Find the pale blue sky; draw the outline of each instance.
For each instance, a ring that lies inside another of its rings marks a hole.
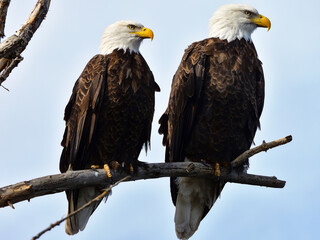
[[[1,166],[0,187],[22,181],[59,172],[60,143],[64,129],[63,113],[75,81],[91,57],[97,53],[102,32],[106,26],[116,21],[127,19],[138,21],[154,31],[155,37],[152,42],[146,40],[140,48],[162,90],[157,96],[152,137],[152,149],[146,157],[143,152],[140,159],[149,162],[162,162],[164,158],[164,149],[161,144],[161,138],[157,133],[159,117],[166,108],[172,77],[181,59],[184,49],[193,42],[208,37],[208,20],[219,6],[236,1],[145,1],[115,1],[53,0],[48,15],[23,54],[24,59],[4,84],[11,92],[0,89],[0,103],[1,109],[0,162]],[[202,240],[213,239],[243,239],[250,240],[315,239],[319,237],[320,207],[320,171],[319,124],[320,50],[319,46],[320,32],[318,25],[320,2],[315,0],[295,1],[248,0],[236,2],[252,5],[272,21],[271,30],[257,29],[252,37],[264,68],[266,83],[266,93],[265,106],[261,121],[262,130],[257,132],[255,142],[259,145],[263,140],[270,141],[292,134],[293,142],[265,153],[261,153],[251,159],[250,173],[269,175],[288,181],[285,189],[275,189],[234,184],[227,184],[221,196],[205,219],[192,239]],[[45,234],[41,239],[93,239],[130,240],[151,239],[155,240],[176,239],[173,220],[174,208],[171,202],[168,178],[119,184],[106,204],[101,204],[90,220],[85,230],[71,238],[64,233],[64,224]],[[29,239],[66,214],[67,204],[64,192],[33,199],[29,202],[15,203],[15,210],[8,208],[0,209],[0,238],[8,240],[15,239]],[[9,9],[5,34],[9,36],[22,25],[37,1],[19,1],[13,0]]]

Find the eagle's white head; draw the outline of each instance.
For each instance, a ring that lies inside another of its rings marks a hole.
[[[239,40],[243,38],[248,41],[251,41],[251,35],[254,30],[258,27],[265,27],[269,30],[271,26],[271,22],[267,17],[260,15],[258,11],[254,8],[248,5],[240,4],[229,4],[221,7],[216,11],[210,20],[209,25],[210,37],[216,37],[229,42],[234,40],[238,38]]]
[[[139,52],[139,48],[141,43],[144,38],[148,38],[153,39],[153,33],[150,29],[146,28],[141,24],[133,21],[120,21],[115,23],[108,26],[105,30],[103,34],[101,42],[100,47],[101,54],[110,54],[113,50],[118,49],[122,49],[125,51],[129,50],[131,52]]]

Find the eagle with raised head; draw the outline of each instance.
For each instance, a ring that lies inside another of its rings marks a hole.
[[[153,32],[139,23],[131,21],[119,21],[107,27],[103,34],[100,48],[102,52],[91,59],[76,82],[69,102],[66,106],[64,120],[67,122],[62,142],[63,149],[60,161],[60,171],[64,172],[74,170],[87,169],[94,165],[101,166],[115,162],[129,171],[139,163],[137,159],[143,146],[147,149],[150,142],[151,126],[154,112],[155,92],[160,90],[147,63],[140,53],[139,48],[143,39],[148,38],[153,39]],[[65,192],[68,200],[68,213],[73,212],[101,193],[101,189],[94,187],[85,188]],[[85,228],[89,218],[100,202],[91,205],[70,218],[66,222],[65,229],[67,234],[72,235]]]
[[[229,166],[231,161],[249,148],[253,142],[256,130],[260,125],[259,119],[262,112],[264,101],[264,76],[262,66],[250,36],[257,27],[264,27],[270,29],[271,24],[268,18],[261,15],[251,6],[239,4],[223,5],[213,15],[209,22],[210,37],[201,41],[193,43],[186,49],[181,62],[173,78],[172,87],[168,107],[166,111],[159,120],[160,126],[159,131],[163,135],[163,143],[166,147],[166,162],[180,162],[185,161],[202,162],[212,165],[221,164]],[[174,220],[176,233],[179,239],[189,239],[198,228],[201,221],[210,210],[223,189],[225,182],[216,182],[210,179],[181,177],[171,179],[170,183],[172,199],[176,209]],[[248,163],[233,170],[238,172],[245,171],[248,166]]]

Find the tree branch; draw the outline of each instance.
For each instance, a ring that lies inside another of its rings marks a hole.
[[[102,199],[110,192],[112,188],[116,186],[120,183],[128,179],[129,177],[130,176],[126,176],[118,181],[114,184],[111,185],[99,195],[90,201],[85,204],[81,207],[71,213],[67,214],[68,215],[60,220],[59,220],[42,231],[32,238],[32,240],[34,240],[38,239],[45,233],[49,231],[55,227],[59,225],[67,219],[71,217],[89,206],[94,202],[100,201]]]
[[[2,82],[6,80],[6,79],[10,74],[13,69],[18,66],[18,65],[23,59],[23,57],[19,56],[13,59],[7,60],[9,59],[0,59],[0,65],[4,64],[4,68],[2,69],[3,71],[0,70],[1,74],[0,75],[0,86],[1,86],[8,91],[10,91],[2,85],[1,84]],[[1,70],[1,65],[0,68]]]
[[[7,10],[10,3],[10,0],[0,0],[0,38],[3,38],[5,36],[4,31],[6,18],[7,14]]]
[[[1,66],[5,66],[2,68],[0,68],[0,72],[4,71],[8,72],[6,74],[2,74],[0,80],[0,86],[4,82],[9,75],[13,68],[17,66],[17,59],[22,60],[21,54],[25,49],[29,42],[47,14],[50,4],[51,0],[38,0],[35,7],[26,22],[17,33],[11,36],[4,41],[0,45],[0,56]],[[8,71],[5,70],[10,67],[12,68]],[[0,27],[1,27],[1,17],[0,15]],[[1,33],[1,28],[0,29],[0,35]],[[0,14],[1,14],[2,10],[1,9]]]
[[[57,193],[68,190],[92,186],[100,186],[105,189],[111,184],[127,176],[127,173],[122,171],[112,171],[112,178],[107,178],[105,170],[101,169],[91,169],[87,170],[73,171],[61,174],[51,175],[26,181],[0,188],[0,207],[13,206],[13,204],[22,201],[27,200],[44,195]],[[127,181],[132,181],[146,179],[166,177],[202,177],[229,182],[269,187],[278,188],[283,188],[285,185],[285,181],[279,180],[275,177],[262,176],[243,173],[230,172],[227,169],[221,168],[220,176],[216,176],[212,167],[201,163],[189,162],[175,163],[152,163],[140,165]],[[252,156],[260,152],[286,143],[291,141],[292,137],[288,136],[284,142],[282,138],[272,142],[266,143],[245,152],[232,162],[232,166],[242,156]]]
[[[292,136],[290,135],[288,136],[283,138],[267,143],[264,140],[263,143],[261,145],[254,148],[248,150],[243,153],[236,158],[232,163],[232,167],[236,167],[244,163],[247,159],[256,154],[262,151],[266,151],[273,148],[287,143],[292,141]]]

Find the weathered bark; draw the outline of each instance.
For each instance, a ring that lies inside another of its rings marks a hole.
[[[106,188],[111,184],[127,176],[127,173],[120,171],[116,172],[112,171],[112,178],[107,178],[105,170],[99,169],[97,170],[87,170],[75,171],[38,178],[8,186],[0,188],[0,207],[13,206],[12,204],[22,201],[48,194],[51,194],[68,190],[91,186],[100,186]],[[255,175],[244,173],[236,173],[223,168],[220,170],[219,177],[212,167],[205,164],[199,163],[182,162],[180,163],[147,163],[137,168],[126,181],[132,181],[146,179],[165,177],[203,177],[215,179],[217,181],[221,180],[228,182],[238,183],[277,188],[283,188],[285,185],[285,181],[279,180],[275,177],[271,177]],[[290,136],[268,143],[264,142],[259,146],[247,151],[242,154],[232,162],[232,166],[237,166],[242,163],[248,158],[262,151],[290,142],[293,138]]]
[[[214,168],[205,164],[197,162],[181,162],[179,163],[159,163],[141,164],[133,173],[129,175],[120,169],[117,171],[112,171],[112,178],[108,177],[108,173],[103,169],[94,169],[75,171],[55,175],[47,176],[31,180],[0,188],[0,207],[10,206],[14,208],[13,204],[25,200],[29,200],[34,197],[90,186],[99,186],[105,189],[101,194],[84,205],[80,208],[58,221],[48,227],[31,239],[39,239],[45,233],[60,224],[68,218],[87,207],[95,201],[99,201],[108,194],[112,188],[121,182],[164,177],[202,177],[211,178],[220,181],[230,182],[278,188],[283,188],[286,182],[273,177],[262,176],[243,173],[237,173],[223,168],[216,169],[217,163]],[[290,135],[286,137],[269,143],[265,142],[261,145],[247,151],[242,154],[231,163],[232,166],[238,166],[248,158],[262,151],[266,151],[271,148],[288,143],[293,139]]]
[[[68,190],[91,186],[100,186],[106,188],[111,184],[122,179],[127,176],[127,173],[120,171],[116,172],[112,171],[112,178],[107,178],[105,170],[101,169],[95,170],[86,170],[74,171],[61,174],[47,176],[31,180],[0,188],[0,207],[11,206],[15,203],[36,197]],[[213,168],[205,164],[199,163],[182,162],[180,163],[153,163],[145,164],[137,168],[126,181],[132,181],[146,179],[165,177],[204,177],[229,182],[269,187],[278,188],[283,188],[285,185],[285,181],[279,180],[275,177],[262,176],[243,173],[236,173],[223,168],[220,169],[220,174],[218,177]],[[239,165],[249,157],[262,151],[265,151],[273,147],[287,143],[291,141],[293,137],[289,136],[288,137],[267,143],[263,142],[263,144],[255,148],[249,150],[245,152],[232,162],[233,166]]]
[[[106,176],[105,170],[101,169],[87,170],[74,171],[61,174],[52,175],[34,179],[7,186],[0,189],[0,207],[4,207],[21,201],[27,200],[44,195],[56,193],[63,191],[90,186],[100,186],[106,188],[113,182],[117,181],[127,176],[127,173],[121,172],[112,172],[112,177],[111,179]],[[131,181],[175,176],[176,177],[204,177],[231,182],[270,187],[277,188],[283,188],[285,185],[285,181],[279,180],[275,177],[268,177],[243,173],[239,174],[233,173],[228,173],[228,170],[222,169],[219,177],[215,176],[214,169],[201,163],[191,163],[184,162],[180,163],[152,163],[138,168],[136,173],[133,173],[127,181]]]
[[[247,159],[256,154],[262,151],[266,151],[273,148],[287,143],[292,141],[292,137],[290,134],[289,136],[273,141],[268,143],[264,142],[260,145],[247,151],[246,151],[237,157],[232,163],[232,167],[235,167],[240,165],[244,163],[246,160]]]
[[[0,80],[0,86],[4,82],[11,72],[18,64],[22,59],[21,54],[25,49],[29,42],[40,25],[46,16],[49,9],[50,4],[51,0],[38,0],[35,7],[26,22],[17,33],[11,36],[4,41],[0,45],[0,73],[1,71]],[[3,23],[3,29],[5,20],[2,20],[0,15],[0,35],[1,33],[1,23]],[[1,9],[0,13],[1,15],[2,11]]]

